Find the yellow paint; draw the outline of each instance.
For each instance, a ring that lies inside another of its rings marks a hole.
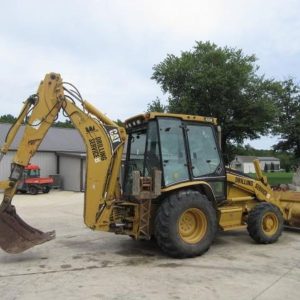
[[[178,231],[182,240],[187,243],[190,244],[195,244],[202,240],[205,235],[207,231],[208,226],[208,222],[206,216],[200,209],[196,208],[190,208],[183,212],[181,216],[180,217],[178,224]]]
[[[58,73],[47,74],[39,86],[37,93],[38,101],[34,102],[26,101],[16,123],[12,126],[5,143],[1,149],[1,157],[7,152],[26,116],[30,112],[20,144],[13,159],[13,163],[23,167],[27,166],[31,158],[36,152],[51,125],[55,122],[59,111],[63,109],[79,132],[86,146],[87,160],[86,187],[84,209],[84,222],[89,228],[97,230],[121,232],[111,226],[119,222],[127,221],[133,226],[124,229],[123,233],[138,237],[141,218],[139,198],[136,202],[130,202],[123,198],[119,184],[119,178],[122,154],[127,136],[124,128],[120,127],[87,101],[82,101],[81,108],[65,96],[62,78]],[[226,176],[227,192],[225,201],[217,207],[213,191],[208,182],[201,180],[183,182],[161,189],[162,194],[173,192],[180,189],[195,188],[200,188],[213,203],[217,210],[219,225],[223,230],[235,229],[245,226],[246,217],[250,210],[262,201],[272,203],[280,209],[286,222],[293,224],[300,220],[300,197],[293,194],[274,192],[268,183],[260,168],[258,161],[254,161],[257,179],[254,179],[228,171]],[[208,222],[203,211],[191,207],[182,214],[178,222],[178,228],[179,234],[183,241],[190,244],[198,243],[204,236],[207,230]],[[126,121],[126,126],[130,128],[147,122],[158,117],[170,117],[188,121],[217,125],[217,118],[179,114],[148,113],[135,116]],[[271,235],[275,233],[278,227],[278,221],[274,213],[267,213],[263,219],[262,226],[266,235]],[[2,181],[0,187],[4,190],[5,206],[12,200],[18,182]],[[112,145],[113,136],[119,141],[115,150]],[[152,217],[150,221],[152,227],[156,208],[154,205]],[[178,178],[178,174],[174,173],[174,179]]]
[[[224,230],[235,229],[240,227],[240,226],[244,225],[243,218],[242,220],[243,207],[241,206],[232,206],[234,207],[228,206],[224,206],[219,208],[218,207],[219,219],[219,223],[220,227]]]
[[[270,236],[274,235],[277,231],[278,230],[279,222],[277,217],[275,213],[271,212],[267,212],[262,218],[262,229],[265,235]]]

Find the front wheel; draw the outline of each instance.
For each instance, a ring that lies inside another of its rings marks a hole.
[[[211,203],[206,196],[195,190],[184,190],[169,195],[164,200],[157,212],[155,220],[155,237],[160,248],[169,255],[173,257],[182,258],[192,257],[201,255],[208,250],[216,235],[217,227],[216,212]]]
[[[248,218],[248,224],[247,229],[251,238],[258,243],[263,244],[267,244],[276,242],[280,236],[282,232],[283,228],[283,221],[284,223],[283,217],[279,209],[274,205],[270,203],[264,203],[257,204],[249,213]]]
[[[28,189],[29,193],[32,195],[36,195],[38,192],[38,188],[34,186],[30,186]]]

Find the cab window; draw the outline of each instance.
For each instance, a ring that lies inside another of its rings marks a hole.
[[[147,144],[145,156],[145,169],[144,176],[151,176],[152,169],[162,170],[161,169],[161,164],[159,148],[159,143],[157,127],[157,122],[155,121],[150,121],[148,126],[147,139]]]
[[[181,121],[177,119],[169,119],[159,119],[159,128],[161,147],[164,181],[166,186],[182,181],[189,179],[189,174],[187,164],[187,157],[185,147],[184,137],[183,132]]]
[[[132,171],[136,170],[140,171],[141,176],[143,174],[144,164],[144,158],[146,138],[146,129],[141,131],[132,133],[129,135],[128,142],[127,157],[125,169],[125,173],[124,190],[125,194],[130,194],[132,187]]]
[[[36,170],[30,170],[30,177],[39,177],[40,175],[40,170],[38,169],[34,169]]]
[[[217,146],[214,134],[211,126],[195,124],[195,125],[187,125],[187,131],[192,168],[192,173],[194,177],[198,177],[215,173],[219,166],[221,162]]]

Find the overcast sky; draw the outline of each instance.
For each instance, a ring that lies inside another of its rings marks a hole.
[[[243,49],[245,54],[256,54],[261,72],[267,76],[282,80],[290,76],[294,77],[298,83],[300,79],[300,0],[267,0],[263,1],[253,0],[166,1],[146,0],[109,1],[99,0],[74,1],[69,0],[35,1],[0,0],[0,98],[1,108],[0,115],[7,114],[17,115],[21,107],[21,102],[29,95],[35,92],[44,74],[52,71],[60,73],[65,81],[71,82],[77,86],[84,97],[112,119],[125,119],[131,116],[145,111],[148,103],[158,97],[165,101],[167,96],[162,94],[159,86],[150,78],[153,72],[152,67],[162,61],[168,53],[179,55],[181,51],[190,50],[195,45],[195,41],[211,41],[221,46],[229,46]],[[258,148],[269,148],[276,140],[264,139],[250,144]]]

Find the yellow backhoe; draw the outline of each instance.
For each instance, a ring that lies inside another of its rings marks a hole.
[[[86,146],[87,162],[84,210],[84,222],[91,229],[111,232],[128,235],[135,239],[150,239],[154,237],[161,249],[170,256],[183,258],[201,255],[210,247],[218,229],[227,230],[247,227],[250,236],[258,243],[274,243],[282,233],[284,222],[292,226],[299,224],[300,216],[300,192],[274,192],[260,170],[259,162],[255,161],[257,178],[253,179],[242,173],[225,167],[218,141],[217,122],[216,118],[188,115],[148,113],[130,118],[125,123],[125,129],[120,127],[88,102],[83,100],[78,90],[72,84],[62,81],[60,74],[50,73],[41,82],[37,92],[26,100],[23,108],[16,122],[11,128],[1,149],[0,160],[7,152],[21,125],[25,125],[24,133],[11,166],[11,173],[8,180],[0,182],[0,189],[4,190],[3,200],[0,206],[0,248],[9,253],[18,253],[53,239],[56,235],[53,231],[44,233],[26,224],[17,214],[12,200],[23,172],[61,110],[69,117],[75,128],[79,131]],[[122,167],[122,154],[126,144],[126,159],[123,163],[124,172],[120,172]]]

